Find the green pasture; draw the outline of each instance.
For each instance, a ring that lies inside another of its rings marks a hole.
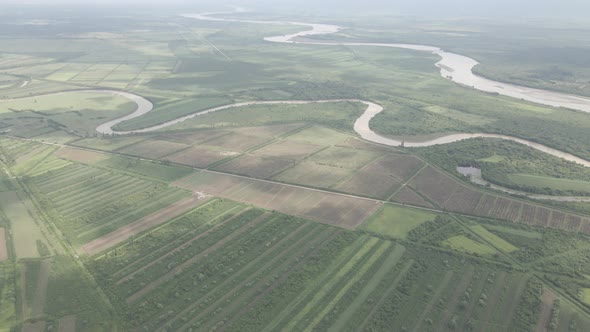
[[[436,213],[420,210],[395,206],[386,204],[372,217],[362,226],[365,230],[390,237],[403,239],[407,237],[408,233],[425,222],[433,220],[437,215]]]

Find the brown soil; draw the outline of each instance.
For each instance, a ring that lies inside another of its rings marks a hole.
[[[401,186],[401,182],[397,178],[381,173],[372,173],[365,170],[361,170],[343,182],[339,184],[334,188],[338,190],[364,196],[385,199],[398,188]]]
[[[65,159],[72,161],[88,164],[94,164],[109,158],[110,157],[106,154],[85,150],[67,147],[63,147],[55,153],[56,156]]]
[[[289,159],[298,160],[303,158],[309,155],[322,149],[322,146],[309,144],[286,140],[282,140],[277,142],[263,147],[252,152],[257,155],[273,157],[277,157]]]
[[[281,184],[274,182],[212,172],[201,172],[191,177],[175,182],[176,186],[190,190],[202,192],[248,204],[252,204],[263,208],[297,216],[336,226],[353,229],[364,222],[381,204],[374,200],[359,198],[347,195],[331,193],[319,190],[292,185]],[[199,177],[198,184],[194,184],[193,177]]]
[[[245,135],[238,133],[231,132],[233,133],[228,134],[207,142],[206,145],[219,147],[224,149],[228,149],[236,151],[244,152],[254,147],[263,143],[269,139],[265,137],[260,137]]]
[[[251,155],[244,155],[214,168],[219,170],[231,173],[247,175],[256,178],[266,179],[283,170],[294,165],[293,161],[288,159],[268,157],[262,157]]]
[[[88,243],[79,249],[79,253],[85,253],[91,256],[122,242],[135,235],[161,224],[186,212],[204,203],[207,199],[199,195],[193,195],[193,196],[183,199],[167,207],[155,212],[136,221],[115,231],[105,235]]]
[[[407,186],[405,186],[395,194],[391,199],[391,201],[406,204],[417,206],[421,206],[430,208],[434,208],[434,206],[425,200],[411,189]]]
[[[191,166],[191,167],[204,168],[212,164],[222,160],[226,158],[231,155],[232,151],[221,151],[201,146],[197,146],[186,150],[181,151],[172,155],[167,156],[166,159],[170,160],[176,163]]]
[[[127,154],[144,158],[155,159],[171,154],[189,147],[189,145],[167,141],[159,140],[146,140],[138,143],[126,146],[124,148],[117,150],[117,152]]]

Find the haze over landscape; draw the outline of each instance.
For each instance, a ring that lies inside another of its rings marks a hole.
[[[590,26],[588,1],[470,1],[466,0],[358,1],[136,1],[0,0],[0,331],[562,331],[590,331]]]

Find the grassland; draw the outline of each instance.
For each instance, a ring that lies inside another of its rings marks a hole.
[[[463,235],[458,235],[449,238],[445,240],[442,244],[443,246],[447,246],[454,250],[475,254],[482,255],[489,255],[497,252],[491,247],[471,239]]]
[[[13,233],[13,239],[17,258],[33,258],[41,256],[37,249],[37,241],[46,242],[40,228],[32,217],[33,213],[22,200],[16,192],[4,192],[0,194],[0,207],[6,217],[12,225],[11,229]]]
[[[405,208],[389,205],[384,205],[374,216],[363,225],[363,229],[382,235],[384,235],[392,238],[405,239],[410,231],[424,223],[424,222],[434,220],[437,214],[424,211]]]
[[[527,187],[548,188],[559,191],[580,192],[590,192],[590,181],[584,181],[567,179],[553,178],[542,176],[527,174],[512,174],[508,176],[510,181],[518,185]]]

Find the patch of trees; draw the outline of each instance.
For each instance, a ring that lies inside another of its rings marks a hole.
[[[489,139],[477,138],[444,145],[439,145],[418,149],[417,153],[452,173],[456,173],[456,166],[471,166],[481,168],[483,178],[487,181],[512,189],[540,194],[557,195],[590,195],[590,191],[572,190],[561,190],[553,188],[516,184],[510,180],[509,174],[528,174],[563,179],[590,181],[590,170],[584,166],[555,157],[518,143],[497,139]],[[482,160],[496,155],[502,156],[504,159],[494,162],[487,162]]]
[[[412,241],[420,241],[430,234],[450,223],[452,220],[449,216],[439,215],[433,220],[426,222],[415,228],[409,232],[407,238]]]
[[[539,314],[541,301],[540,298],[543,290],[543,286],[541,282],[535,278],[529,279],[521,297],[513,319],[510,325],[513,331],[530,331],[532,326],[536,323]]]

